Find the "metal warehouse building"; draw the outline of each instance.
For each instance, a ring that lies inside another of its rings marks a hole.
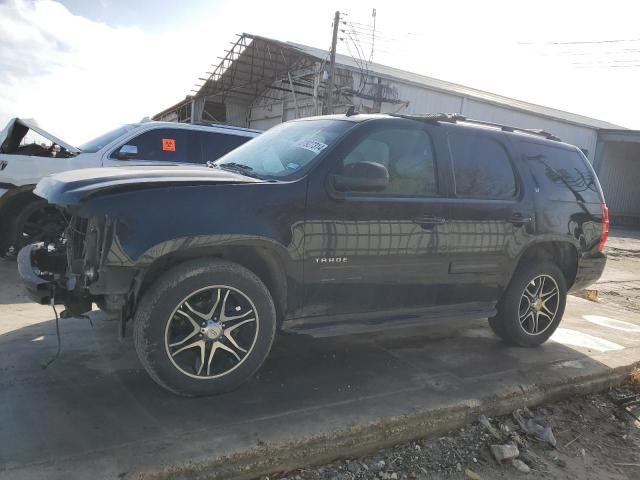
[[[519,127],[545,130],[582,149],[593,164],[600,178],[614,224],[640,224],[640,132],[599,120],[521,101],[460,85],[374,63],[363,62],[348,56],[336,54],[332,109],[334,113],[345,112],[351,106],[364,113],[416,113],[445,112],[458,113],[466,117]],[[190,96],[154,116],[155,120],[186,122],[216,122],[259,129],[265,129],[287,120],[327,113],[328,51],[289,42],[284,42],[244,33],[238,37],[226,54]]]

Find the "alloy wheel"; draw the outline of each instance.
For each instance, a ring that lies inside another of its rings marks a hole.
[[[180,372],[192,378],[203,379],[219,378],[236,369],[250,354],[257,340],[259,327],[259,319],[254,305],[248,296],[236,288],[220,285],[204,287],[190,294],[180,302],[169,318],[165,332],[165,347],[170,360]]]
[[[558,311],[560,297],[558,285],[552,276],[543,274],[535,277],[526,286],[522,294],[519,306],[519,319],[521,327],[528,335],[539,335],[546,331],[553,323]]]

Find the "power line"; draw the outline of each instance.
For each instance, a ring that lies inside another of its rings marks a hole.
[[[619,65],[621,64],[613,65],[575,65],[575,68],[585,69],[590,68],[633,68],[640,67],[640,63],[636,64],[628,65]]]
[[[578,41],[556,42],[518,42],[519,45],[534,45],[538,44],[551,45],[566,45],[599,44],[615,43],[634,42],[640,42],[640,38],[636,39],[612,39],[608,40],[586,41]]]

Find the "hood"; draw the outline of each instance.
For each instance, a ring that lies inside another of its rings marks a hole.
[[[32,130],[42,136],[48,139],[71,153],[80,153],[79,149],[68,144],[52,134],[40,128],[34,119],[29,119],[13,118],[8,123],[4,129],[0,133],[0,152],[9,152],[17,148],[21,140],[26,134],[28,130]]]
[[[176,186],[219,184],[235,184],[260,183],[264,181],[236,173],[220,169],[197,166],[164,166],[160,167],[140,166],[114,167],[93,168],[68,171],[43,178],[37,185],[34,193],[46,199],[51,203],[63,206],[67,206],[78,203],[85,197],[111,190],[128,190]]]

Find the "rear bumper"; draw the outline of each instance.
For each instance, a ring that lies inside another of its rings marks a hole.
[[[579,260],[574,284],[570,287],[570,292],[581,290],[595,283],[601,276],[604,270],[606,263],[606,255],[600,252],[583,255]]]

